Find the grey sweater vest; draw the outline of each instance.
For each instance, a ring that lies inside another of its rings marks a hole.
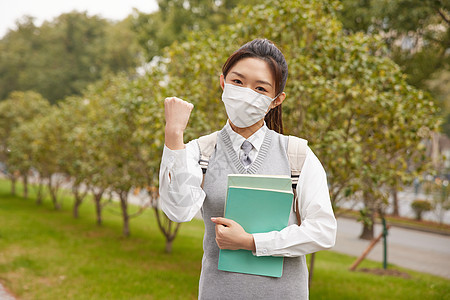
[[[288,138],[268,129],[257,157],[247,170],[243,166],[232,146],[230,138],[226,130],[222,129],[218,134],[216,148],[210,160],[204,180],[204,189],[206,196],[202,209],[202,214],[205,225],[205,232],[203,244],[204,252],[202,262],[202,267],[199,286],[199,299],[308,299],[308,272],[305,257],[284,258],[283,275],[279,278],[229,272],[218,270],[218,263],[219,249],[215,241],[215,225],[209,218],[223,216],[226,194],[227,174],[243,174],[290,175],[290,167],[287,155]],[[295,213],[291,210],[289,224],[296,224],[296,219]]]

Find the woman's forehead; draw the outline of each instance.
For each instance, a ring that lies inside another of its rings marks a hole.
[[[245,79],[255,81],[266,81],[270,83],[274,84],[274,76],[270,67],[268,63],[262,59],[250,57],[246,58],[240,60],[230,69],[229,74],[235,74],[236,76],[245,77]]]

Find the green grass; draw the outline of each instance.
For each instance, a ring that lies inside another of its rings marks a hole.
[[[21,299],[197,299],[198,280],[201,266],[203,225],[198,219],[182,225],[178,236],[174,242],[172,255],[164,254],[164,239],[157,226],[151,210],[131,221],[131,237],[125,239],[121,235],[121,218],[112,213],[113,207],[105,208],[103,227],[95,226],[94,208],[91,201],[86,201],[80,208],[80,219],[73,219],[70,208],[71,197],[64,199],[63,211],[54,211],[48,199],[42,206],[36,206],[32,195],[27,199],[9,195],[9,182],[0,179],[0,282]],[[450,281],[434,276],[408,271],[409,279],[348,271],[348,268],[356,258],[327,251],[317,253],[310,299],[450,299]],[[360,268],[380,268],[380,263],[364,261]]]

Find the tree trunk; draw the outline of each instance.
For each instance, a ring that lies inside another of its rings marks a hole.
[[[76,198],[74,203],[73,210],[73,217],[76,219],[80,218],[79,217],[79,206],[81,205],[81,201],[80,201],[77,199]]]
[[[374,211],[373,207],[374,205],[372,197],[373,196],[368,193],[364,192],[363,195],[364,204],[365,208],[361,213],[362,213],[363,225],[363,230],[360,236],[358,237],[361,239],[368,240],[372,240],[374,237]]]
[[[172,248],[173,240],[166,240],[165,251],[165,252],[169,254],[172,253]]]
[[[368,240],[372,240],[374,235],[373,224],[371,225],[364,223],[363,230],[359,238],[361,239]]]
[[[101,201],[104,190],[102,190],[98,192],[94,192],[93,195],[95,204],[96,214],[96,221],[98,226],[101,226],[102,224],[102,208]]]
[[[16,178],[13,174],[11,177],[11,193],[12,195],[16,195]]]
[[[398,193],[396,188],[394,186],[391,191],[393,199],[393,216],[399,216],[399,210],[398,197]]]
[[[54,206],[55,210],[60,210],[61,208],[59,201],[58,203],[57,195],[57,191],[55,187],[53,186],[52,181],[52,175],[50,175],[48,185],[49,192],[52,200],[52,202]]]
[[[74,195],[74,199],[73,214],[74,218],[79,218],[79,208],[83,201],[87,193],[86,191],[84,192],[80,192],[81,185],[79,182],[78,184],[74,184],[72,188],[72,192]]]
[[[28,175],[26,171],[25,174],[23,176],[23,181],[24,191],[24,195],[23,193],[24,198],[28,198]]]
[[[102,195],[103,193],[99,195],[100,196],[95,195],[95,214],[97,217],[97,225],[100,226],[102,225],[102,208],[101,203]]]
[[[82,203],[82,199],[78,192],[75,196],[75,199],[73,209],[73,215],[75,219],[79,218],[79,208]]]
[[[156,203],[153,207],[157,221],[158,226],[161,232],[162,232],[166,239],[166,243],[165,252],[167,253],[171,253],[172,251],[172,246],[173,242],[177,235],[181,223],[176,223],[176,227],[172,230],[172,224],[174,223],[163,214],[162,213],[163,217],[161,217],[160,212],[158,209]],[[166,218],[167,222],[163,222],[162,218]]]
[[[127,207],[128,209],[127,197],[128,199],[128,192],[126,191],[122,191],[119,193],[120,197],[120,203],[122,212],[123,222],[123,234],[125,237],[129,237],[130,236],[129,223],[129,217]]]
[[[96,200],[96,213],[97,225],[100,226],[102,225],[102,209],[101,204],[99,199],[97,202]],[[101,199],[101,196],[100,197]]]
[[[416,219],[417,221],[421,221],[422,219],[422,211],[416,211]]]
[[[41,176],[39,176],[39,180],[37,192],[36,204],[39,205],[43,204],[42,203],[43,193],[43,180]]]

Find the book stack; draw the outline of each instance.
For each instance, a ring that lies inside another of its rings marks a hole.
[[[279,231],[288,226],[289,217],[293,201],[292,182],[290,176],[274,176],[243,174],[230,174],[228,177],[228,186],[224,217],[235,221],[241,225],[247,233],[261,233],[273,231]],[[267,256],[256,257],[250,250],[221,250],[219,256],[218,270],[275,277],[281,277],[283,268],[283,257]]]

